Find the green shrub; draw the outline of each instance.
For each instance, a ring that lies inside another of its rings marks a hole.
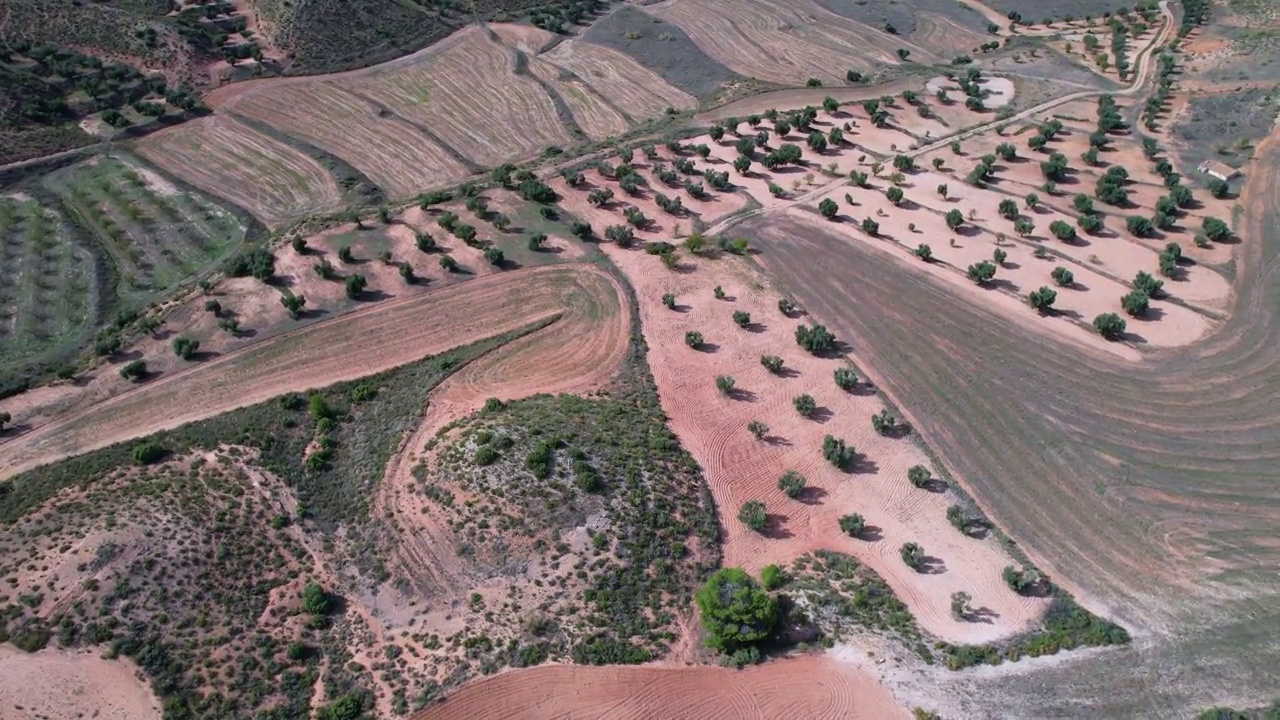
[[[788,471],[781,476],[777,482],[778,488],[791,498],[797,498],[803,493],[806,483],[805,478],[801,475],[793,471]]]
[[[149,465],[160,461],[168,454],[167,450],[158,443],[150,441],[141,444],[135,447],[133,453],[134,462],[138,465]]]

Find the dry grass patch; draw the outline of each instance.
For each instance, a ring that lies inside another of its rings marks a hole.
[[[166,171],[193,185],[242,207],[273,228],[300,217],[331,210],[341,205],[341,194],[331,175],[318,163],[284,144],[255,131],[225,115],[213,115],[153,134],[138,142],[135,147],[141,155]]]
[[[306,83],[260,85],[254,91],[242,94],[224,107],[224,111],[235,111],[264,122],[330,152],[346,161],[394,196],[408,196],[425,188],[449,183],[467,175],[468,169],[415,126],[398,118],[386,117],[370,102],[331,83],[318,81]]]
[[[646,7],[645,11],[680,26],[703,51],[732,70],[746,76],[786,85],[804,84],[812,77],[834,84],[842,84],[847,69],[898,63],[897,48],[909,49],[912,60],[926,62],[939,60],[931,52],[907,41],[834,14],[807,0],[783,6],[763,0],[732,0],[726,3],[707,0],[668,0]]]
[[[531,155],[550,145],[564,145],[571,140],[557,115],[554,103],[535,81],[517,74],[514,54],[486,27],[472,26],[449,37],[418,57],[413,64],[374,70],[360,76],[363,93],[409,120],[424,124],[444,141],[479,164],[492,166]]]

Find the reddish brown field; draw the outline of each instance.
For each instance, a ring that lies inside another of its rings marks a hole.
[[[738,671],[704,666],[685,668],[548,666],[501,674],[470,686],[415,717],[415,720],[458,720],[481,717],[535,720],[555,718],[596,718],[644,720],[655,717],[696,720],[792,717],[877,720],[909,717],[885,689],[856,669],[824,656],[807,656],[765,663]]]

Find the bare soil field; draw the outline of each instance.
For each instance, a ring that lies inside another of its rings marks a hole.
[[[587,137],[593,140],[602,140],[625,132],[629,124],[624,114],[588,85],[560,68],[535,56],[527,60],[529,71],[544,84],[554,90],[556,94],[567,107],[575,123]]]
[[[1274,137],[1260,149],[1243,195],[1236,290],[1224,325],[1193,346],[1157,353],[1137,365],[1049,339],[891,257],[818,228],[805,234],[806,243],[759,243],[763,265],[811,311],[854,345],[856,356],[962,482],[1033,559],[1090,605],[1136,628],[1136,648],[1007,674],[939,678],[964,716],[991,702],[1017,702],[1019,716],[1036,717],[1085,702],[1101,715],[1183,711],[1244,695],[1262,703],[1275,685],[1260,668],[1275,664],[1275,648],[1246,627],[1273,627],[1280,619],[1273,579],[1266,569],[1276,563],[1277,512],[1274,491],[1277,425],[1267,390],[1275,379],[1274,285],[1264,280],[1280,244],[1274,227],[1280,207],[1274,169],[1280,166]],[[753,238],[768,221],[751,221],[736,231]],[[814,266],[844,268],[841,274],[814,274]],[[1157,687],[1142,680],[1153,672],[1166,677]],[[1035,673],[1037,693],[1026,693],[1029,675]]]
[[[161,705],[128,659],[108,660],[100,657],[101,651],[93,648],[77,651],[46,649],[30,655],[5,644],[0,649],[0,718],[40,718],[50,720],[74,720],[87,717],[108,717],[123,720],[158,720],[161,716]]]
[[[822,655],[777,660],[738,671],[703,666],[684,668],[590,667],[555,665],[509,672],[473,684],[437,706],[415,716],[413,720],[447,720],[479,717],[540,719],[545,718],[690,718],[769,718],[790,715],[807,718],[905,718],[909,716],[882,687],[866,677],[858,669]]]
[[[912,59],[923,62],[937,61],[940,57],[927,48],[829,12],[810,0],[781,6],[757,0],[735,0],[731,3],[710,3],[703,0],[669,0],[645,7],[644,11],[681,27],[705,53],[738,74],[784,85],[803,85],[812,77],[830,84],[843,84],[846,69],[866,69],[900,62],[895,54],[900,47],[910,51]]]
[[[203,190],[242,207],[271,227],[278,227],[303,216],[333,210],[341,204],[341,194],[330,174],[320,164],[283,144],[256,132],[227,116],[215,114],[149,135],[134,146],[138,153],[167,172]]]
[[[383,640],[364,649],[372,658],[382,653],[382,644],[397,641],[417,656],[428,658],[438,682],[447,682],[460,665],[453,648],[426,647],[425,637],[445,637],[462,629],[493,636],[505,633],[507,624],[465,609],[472,592],[496,600],[518,586],[523,603],[546,602],[551,594],[540,587],[550,571],[545,562],[533,562],[520,574],[495,573],[478,558],[453,551],[470,541],[453,518],[452,505],[443,508],[420,490],[425,467],[435,463],[440,443],[453,438],[449,431],[493,398],[508,402],[544,393],[590,394],[604,388],[619,370],[628,347],[632,322],[620,289],[612,279],[602,274],[583,279],[593,283],[589,289],[574,293],[561,320],[476,359],[433,390],[416,429],[408,434],[387,466],[373,510],[387,519],[393,540],[392,564],[406,577],[414,578],[412,590],[392,582],[376,589],[377,613],[368,619],[373,634]],[[480,501],[485,495],[451,487],[458,496]],[[383,701],[391,697],[390,687],[378,691]]]
[[[135,388],[120,380],[109,366],[104,373],[105,387],[75,405],[67,414],[8,438],[0,446],[5,454],[1,471],[6,477],[55,459],[209,417],[281,394],[366,375],[562,313],[582,274],[598,273],[586,266],[519,270],[485,277],[443,290],[374,305],[245,348],[172,373],[164,372]],[[352,365],[340,349],[373,347],[380,348],[359,365]],[[429,326],[413,320],[422,317],[433,318]],[[373,341],[385,332],[386,342]],[[230,387],[243,388],[230,394]]]

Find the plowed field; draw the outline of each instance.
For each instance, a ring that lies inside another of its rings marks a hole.
[[[772,662],[738,671],[703,666],[687,668],[547,666],[508,673],[476,683],[421,714],[415,720],[458,720],[474,718],[521,718],[525,720],[585,718],[648,720],[654,718],[700,720],[737,720],[787,717],[841,720],[906,718],[906,714],[885,690],[857,670],[821,655]]]

